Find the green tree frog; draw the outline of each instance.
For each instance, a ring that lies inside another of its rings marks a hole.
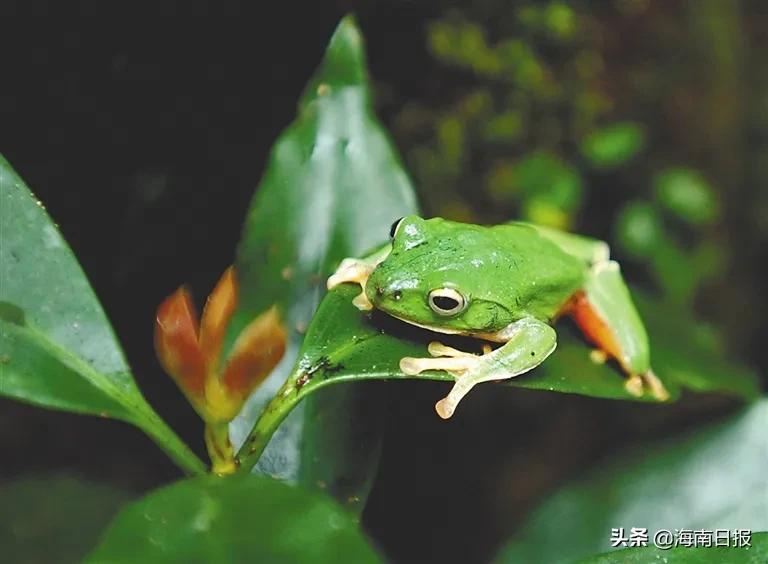
[[[618,263],[610,259],[607,243],[523,222],[485,226],[408,216],[393,223],[389,243],[364,259],[346,258],[327,282],[329,290],[342,283],[358,283],[363,291],[352,302],[363,312],[376,308],[407,323],[439,333],[465,335],[485,341],[482,355],[461,351],[436,341],[428,345],[429,358],[401,358],[399,365],[401,372],[412,376],[428,370],[445,370],[457,380],[449,394],[435,405],[441,418],[451,417],[461,399],[478,383],[515,377],[541,364],[556,348],[556,334],[551,324],[564,315],[570,315],[594,346],[593,361],[614,358],[627,375],[625,387],[635,397],[647,392],[662,402],[670,395],[651,369],[647,334],[621,275]]]

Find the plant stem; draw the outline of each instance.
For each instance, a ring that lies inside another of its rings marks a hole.
[[[233,447],[229,439],[228,422],[211,422],[206,424],[205,431],[205,442],[212,464],[211,471],[215,474],[222,476],[234,473],[237,467],[235,461]]]
[[[254,424],[253,428],[238,452],[236,459],[238,466],[237,473],[249,473],[258,461],[274,433],[285,418],[306,394],[307,390],[297,388],[296,379],[292,373],[283,385],[265,407]]]
[[[198,457],[194,453],[154,411],[150,411],[145,414],[146,420],[134,423],[147,433],[155,442],[187,475],[197,476],[206,474],[208,468],[203,461]]]

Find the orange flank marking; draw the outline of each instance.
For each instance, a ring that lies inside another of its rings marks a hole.
[[[623,361],[623,355],[620,347],[607,323],[600,317],[583,292],[579,292],[575,295],[564,309],[563,312],[571,315],[577,325],[588,340],[601,350],[618,361],[625,371],[629,373]]]

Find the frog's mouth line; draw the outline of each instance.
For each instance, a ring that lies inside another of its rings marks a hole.
[[[387,314],[408,324],[438,333],[467,336],[488,341],[503,343],[509,340],[509,337],[504,335],[504,328],[500,331],[492,333],[471,332],[417,323],[399,316],[387,312]]]

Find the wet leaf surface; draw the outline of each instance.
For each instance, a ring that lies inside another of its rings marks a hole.
[[[761,564],[768,561],[768,533],[763,532],[751,534],[751,546],[747,547],[721,546],[704,546],[696,547],[680,546],[669,549],[663,549],[652,546],[636,548],[629,548],[580,560],[580,564],[644,564],[650,562],[662,562],[666,564],[693,564],[704,563],[727,564]]]
[[[0,325],[0,395],[45,407],[120,419],[137,425],[150,435],[186,472],[201,472],[204,466],[148,405],[137,387],[112,328],[82,269],[51,218],[7,162],[0,155]]]
[[[249,210],[237,256],[242,299],[229,332],[230,340],[251,319],[275,303],[281,307],[292,341],[280,366],[250,400],[243,413],[230,425],[234,443],[243,442],[259,412],[287,377],[306,328],[325,290],[325,281],[343,258],[361,255],[387,236],[392,221],[417,210],[411,184],[385,131],[373,115],[362,38],[352,18],[342,20],[330,42],[323,61],[300,100],[297,118],[276,141],[267,169]],[[337,389],[313,397],[294,411],[273,437],[257,468],[259,472],[314,486],[323,484],[350,508],[360,511],[378,460],[383,395],[369,395],[369,389]]]
[[[311,325],[299,356],[298,367],[294,377],[301,380],[303,386],[314,388],[341,381],[376,379],[422,378],[452,382],[453,378],[444,371],[425,372],[416,377],[403,375],[399,369],[399,360],[404,356],[428,357],[426,347],[431,340],[438,340],[462,350],[480,353],[482,343],[475,339],[443,335],[417,328],[378,312],[364,314],[352,305],[352,300],[359,290],[355,285],[345,285],[329,293],[321,304]],[[678,312],[654,303],[645,296],[636,300],[649,329],[654,369],[675,397],[683,386],[698,391],[719,391],[749,398],[756,397],[758,390],[755,375],[741,366],[727,362],[692,330],[696,323]],[[496,385],[507,385],[525,388],[580,394],[606,398],[637,400],[624,389],[624,376],[613,363],[595,364],[589,357],[590,348],[570,323],[564,320],[556,325],[559,341],[557,349],[543,364],[532,371]],[[656,401],[646,394],[641,400]]]
[[[121,505],[132,497],[130,493],[106,484],[97,483],[64,474],[32,476],[5,482],[0,487],[0,543],[4,561],[19,563],[37,563],[50,561],[54,554],[57,562],[68,563],[79,562],[96,544],[107,522],[117,513]]]
[[[768,442],[764,436],[768,424],[768,400],[762,399],[723,421],[667,441],[663,444],[648,445],[606,461],[584,478],[564,488],[542,504],[528,519],[514,539],[500,554],[497,562],[568,562],[610,549],[611,528],[623,528],[628,533],[632,527],[648,529],[651,541],[656,531],[733,529],[768,530],[768,490],[765,484],[765,469],[768,465]],[[657,553],[648,550],[650,557],[644,560],[604,560],[597,561],[653,561]]]
[[[106,531],[101,543],[86,561],[91,562],[256,562],[293,563],[380,562],[378,556],[347,513],[326,495],[297,488],[262,476],[242,475],[223,479],[211,476],[182,481],[156,491],[123,509]]]

